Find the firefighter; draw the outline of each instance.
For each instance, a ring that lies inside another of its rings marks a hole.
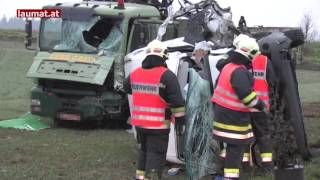
[[[247,27],[247,24],[245,19],[244,16],[241,16],[239,21],[238,24],[239,29],[240,28]]]
[[[217,83],[213,94],[212,101],[215,105],[214,110],[213,137],[225,145],[226,156],[224,160],[224,179],[237,180],[240,178],[240,168],[245,148],[254,141],[254,136],[250,122],[250,115],[251,107],[263,111],[267,111],[264,102],[258,99],[256,92],[253,91],[253,86],[254,80],[252,75],[249,70],[251,67],[251,62],[256,56],[260,54],[259,47],[257,43],[254,39],[247,36],[243,38],[246,35],[241,35],[234,40],[238,45],[235,50],[230,51],[228,54],[228,58],[230,62],[223,67],[217,81]]]
[[[178,135],[182,134],[184,130],[185,111],[184,100],[182,96],[177,78],[173,72],[167,69],[165,61],[168,57],[166,46],[161,42],[156,39],[149,43],[146,49],[147,57],[142,61],[142,66],[133,71],[126,80],[125,84],[125,88],[128,93],[132,94],[131,123],[136,129],[138,143],[141,144],[138,161],[138,166],[136,172],[136,180],[147,180],[161,179],[162,172],[165,164],[169,137],[170,125],[172,117],[174,118],[175,125]]]
[[[245,16],[241,16],[239,22],[238,21],[238,26],[241,32],[244,33],[250,33],[249,29],[248,29],[246,21],[244,17]]]
[[[253,127],[253,131],[256,138],[256,142],[254,143],[258,145],[260,151],[260,155],[262,166],[262,172],[271,172],[273,168],[272,157],[272,143],[270,139],[270,133],[268,127],[268,123],[270,116],[263,112],[255,110],[257,109],[252,109],[251,118],[251,122]],[[252,62],[252,71],[254,78],[254,89],[257,94],[258,98],[262,100],[266,105],[268,112],[270,107],[270,103],[269,96],[271,88],[275,86],[276,81],[276,77],[270,60],[268,60],[268,57],[263,55],[258,55]]]
[[[200,67],[201,70],[203,67],[203,63],[204,65],[203,59],[204,57],[209,55],[211,48],[212,44],[209,44],[211,43],[206,41],[203,41],[196,43],[192,55],[194,58],[195,63]]]
[[[254,145],[258,145],[260,152],[260,158],[262,165],[262,170],[261,168],[262,173],[271,172],[273,168],[272,157],[272,143],[270,139],[270,134],[268,126],[268,123],[270,116],[264,112],[258,111],[255,109],[251,109],[251,123],[253,127],[253,131],[256,138]],[[253,89],[257,94],[258,98],[262,100],[265,104],[269,112],[270,104],[269,96],[271,88],[275,87],[276,81],[276,76],[271,63],[267,56],[260,55],[254,58],[252,62],[252,66],[251,70],[254,78],[254,85]],[[252,151],[248,148],[244,155],[243,160],[244,162],[248,162]],[[235,42],[233,45],[236,47],[238,42]],[[242,38],[246,38],[245,36],[243,37],[239,37],[238,39]]]
[[[212,44],[210,42],[204,41],[200,41],[202,42],[195,43],[195,45],[191,58],[190,56],[186,56],[181,60],[188,62],[189,64],[189,68],[192,68],[196,70],[197,72],[202,70],[204,66],[204,57],[208,56],[210,52]]]
[[[250,156],[254,146],[258,146],[260,154],[260,161],[262,166],[261,173],[267,173],[273,171],[273,164],[272,160],[273,156],[272,152],[273,148],[272,143],[270,137],[270,132],[268,124],[270,116],[264,112],[258,111],[255,109],[251,109],[252,113],[251,114],[251,123],[256,140],[253,146],[248,146],[243,156],[243,161],[247,167],[251,158]],[[272,88],[275,87],[276,81],[276,77],[271,62],[268,57],[263,55],[258,55],[252,62],[252,72],[254,79],[254,85],[253,89],[257,94],[258,98],[262,100],[265,104],[269,111],[270,106],[269,93]],[[221,154],[222,157],[225,158],[225,150]],[[222,61],[219,62],[222,63]],[[226,62],[223,63],[226,64]]]

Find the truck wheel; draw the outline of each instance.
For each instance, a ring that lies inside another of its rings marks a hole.
[[[60,127],[64,125],[63,121],[57,118],[54,118],[53,123],[53,127],[58,128],[56,127]]]

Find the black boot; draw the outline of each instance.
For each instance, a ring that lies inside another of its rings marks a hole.
[[[146,172],[145,180],[161,180],[161,176],[162,174],[159,170],[155,169],[153,169]]]

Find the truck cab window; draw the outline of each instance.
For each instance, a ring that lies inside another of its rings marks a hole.
[[[105,50],[113,52],[116,52],[119,48],[121,44],[122,36],[123,34],[121,25],[121,21],[110,18],[104,18],[102,19],[101,19],[95,24],[87,31],[83,31],[83,36],[86,42],[92,46],[96,48]]]
[[[90,53],[97,53],[97,49],[103,49],[112,51],[116,51],[119,49],[122,37],[121,24],[122,20],[109,18],[102,18],[97,16],[88,19],[87,21],[76,20],[62,19],[44,19],[41,24],[40,37],[40,50],[73,52]]]

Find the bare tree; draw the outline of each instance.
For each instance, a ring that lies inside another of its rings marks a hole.
[[[303,17],[301,21],[301,27],[305,35],[305,41],[308,42],[315,40],[315,37],[316,39],[318,33],[316,29],[316,26],[313,20],[311,13],[307,12],[303,15]]]

